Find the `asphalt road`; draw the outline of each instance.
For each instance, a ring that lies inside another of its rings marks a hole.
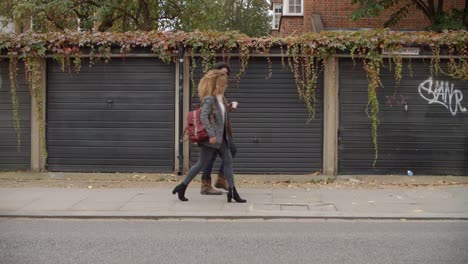
[[[189,221],[64,220],[0,219],[0,263],[32,263],[36,264],[49,263],[207,263],[332,263],[381,264],[385,263],[464,264],[468,263],[468,222],[458,221],[315,221],[306,222],[288,221],[283,222],[257,221]]]

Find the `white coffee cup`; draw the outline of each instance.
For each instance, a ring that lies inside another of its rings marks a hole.
[[[231,102],[232,108],[236,109],[238,105],[238,102],[237,101],[233,101]]]

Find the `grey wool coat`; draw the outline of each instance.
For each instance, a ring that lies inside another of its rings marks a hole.
[[[225,103],[224,119],[224,123],[220,108],[220,104],[225,102],[219,102],[215,96],[206,96],[202,101],[202,107],[200,115],[201,122],[202,122],[210,138],[216,137],[216,144],[211,144],[207,141],[201,142],[200,145],[202,145],[218,149],[220,148],[223,141],[223,136],[225,136],[229,145],[232,140],[228,132],[228,127],[229,119],[228,108]]]

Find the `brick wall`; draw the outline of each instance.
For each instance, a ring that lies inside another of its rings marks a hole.
[[[284,16],[281,18],[280,33],[283,36],[287,36],[295,33],[296,34],[300,34],[303,32],[304,26],[304,20],[302,16],[300,17],[294,17]]]
[[[371,28],[383,28],[384,23],[397,8],[385,11],[380,17],[362,19],[358,21],[353,21],[348,17],[357,7],[357,5],[350,5],[351,0],[304,0],[304,17],[292,17],[282,16],[281,27],[278,35],[286,36],[295,32],[299,33],[311,31],[312,25],[311,18],[312,14],[320,14],[323,24],[326,29],[348,29]],[[400,30],[420,30],[426,27],[430,24],[421,11],[417,10],[416,8],[412,8],[407,17],[403,19],[395,26],[391,29]],[[450,10],[453,8],[463,9],[466,0],[445,0],[445,9]]]

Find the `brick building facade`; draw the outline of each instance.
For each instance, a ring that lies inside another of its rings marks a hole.
[[[313,31],[314,26],[312,17],[315,16],[314,21],[318,21],[325,30],[354,30],[368,28],[383,28],[384,21],[387,21],[391,14],[400,8],[395,8],[383,12],[381,16],[373,18],[362,19],[358,21],[352,21],[348,16],[357,9],[357,5],[352,5],[350,0],[272,0],[272,11],[278,5],[282,5],[283,9],[278,28],[271,31],[273,36],[288,36],[288,35]],[[413,7],[409,12],[408,16],[403,19],[395,26],[391,29],[402,30],[420,30],[430,25],[429,20],[424,16],[422,12]],[[448,11],[454,8],[463,9],[465,4],[465,0],[446,0],[444,8]],[[290,2],[296,5],[300,4],[299,12],[289,12],[288,7]],[[400,4],[402,7],[405,3]]]

